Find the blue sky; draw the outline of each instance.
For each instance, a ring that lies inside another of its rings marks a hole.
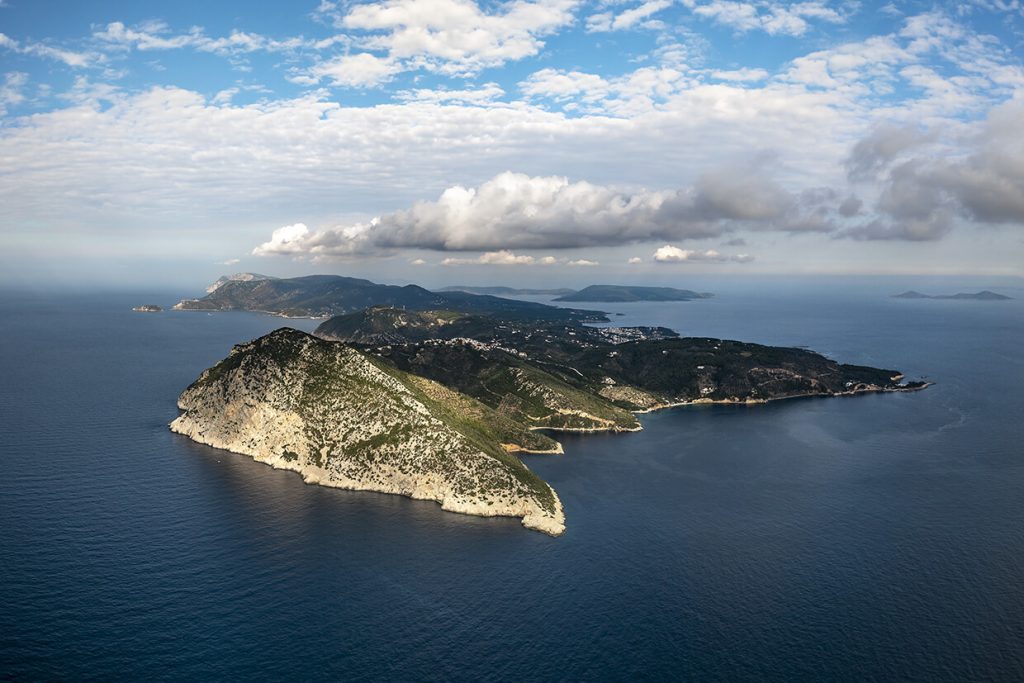
[[[0,279],[17,283],[49,278],[113,282],[206,280],[224,271],[353,273],[390,281],[481,282],[679,279],[702,274],[813,273],[1023,275],[1024,253],[1024,10],[1018,0],[965,3],[687,0],[635,0],[478,3],[467,0],[393,0],[386,2],[75,2],[4,0],[0,7]]]

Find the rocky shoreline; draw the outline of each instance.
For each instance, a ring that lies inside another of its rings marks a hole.
[[[178,406],[183,412],[169,425],[172,431],[209,446],[248,456],[273,467],[298,472],[308,484],[393,494],[440,503],[443,510],[488,517],[519,517],[525,527],[555,536],[565,532],[564,509],[555,491],[499,446],[479,441],[478,427],[453,421],[423,393],[424,380],[390,373],[355,350],[292,331],[280,331],[236,348],[228,358],[206,371],[179,396]],[[476,406],[488,424],[498,421],[484,406]],[[328,383],[319,385],[311,376]]]

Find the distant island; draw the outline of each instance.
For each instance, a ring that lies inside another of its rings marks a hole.
[[[910,299],[934,299],[957,300],[981,300],[985,301],[1008,300],[1013,298],[987,290],[985,290],[975,293],[959,293],[951,295],[928,295],[912,290],[895,295],[891,298]]]
[[[300,472],[308,483],[400,494],[439,502],[445,510],[477,515],[520,517],[524,526],[556,536],[565,530],[564,511],[555,491],[514,456],[514,452],[561,453],[561,445],[537,430],[630,432],[642,429],[636,414],[673,406],[706,403],[751,404],[802,396],[845,396],[875,392],[912,391],[928,386],[923,382],[905,382],[898,371],[837,363],[811,351],[707,338],[683,338],[669,328],[595,328],[575,320],[515,318],[442,309],[418,311],[379,306],[329,318],[312,335],[285,328],[235,348],[228,357],[201,374],[179,397],[180,414],[170,429],[203,443],[247,455],[271,465]]]
[[[538,303],[458,291],[432,292],[416,285],[399,286],[378,284],[364,279],[332,275],[319,275],[291,278],[274,278],[253,274],[242,273],[219,280],[208,288],[208,293],[200,298],[183,300],[174,306],[175,310],[225,311],[240,310],[263,312],[288,317],[324,318],[334,315],[356,312],[372,306],[383,305],[412,310],[444,310],[493,315],[508,319],[601,322],[609,320],[602,311],[564,308]]]
[[[476,294],[481,294],[499,296],[525,296],[538,295],[562,296],[575,293],[577,291],[569,288],[547,289],[516,288],[501,286],[448,286],[435,291],[446,292],[458,291]]]
[[[161,312],[164,310],[161,306],[153,304],[143,304],[145,305],[135,306],[132,310],[136,312]]]
[[[628,302],[651,301],[687,301],[713,297],[711,293],[699,293],[695,291],[666,287],[627,286],[617,285],[591,285],[579,291],[558,297],[554,301],[573,302]]]

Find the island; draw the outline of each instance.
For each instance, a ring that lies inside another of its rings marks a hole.
[[[270,278],[263,276],[244,278],[237,276],[210,286],[206,295],[200,298],[183,300],[174,306],[175,310],[224,311],[244,310],[268,313],[284,317],[321,318],[359,311],[371,306],[384,305],[410,310],[446,310],[497,315],[507,319],[534,320],[550,319],[577,322],[593,322],[608,321],[602,311],[574,309],[460,291],[432,292],[416,285],[382,285],[364,279],[333,275],[313,275],[293,278]]]
[[[951,295],[928,295],[914,290],[910,290],[893,296],[892,298],[905,299],[933,299],[956,300],[973,300],[992,301],[1011,300],[1012,297],[999,294],[988,290],[984,290],[976,293],[959,293]]]
[[[591,285],[579,291],[563,295],[553,300],[567,302],[625,302],[658,301],[664,302],[677,301],[690,301],[696,299],[710,298],[714,294],[706,293],[700,293],[689,290],[666,287],[629,286],[617,285]]]
[[[146,312],[148,313],[161,312],[164,310],[161,306],[153,304],[146,304],[134,307],[132,310],[136,312]]]
[[[563,448],[549,434],[560,432],[626,432],[642,430],[637,414],[673,406],[707,404],[754,405],[774,400],[810,396],[849,396],[877,392],[916,391],[929,385],[925,382],[905,382],[898,371],[839,363],[806,349],[775,347],[709,338],[686,338],[660,327],[596,327],[569,320],[527,320],[449,310],[415,311],[381,306],[329,318],[312,335],[286,328],[234,348],[227,358],[202,373],[179,397],[180,414],[170,429],[200,442],[246,455],[276,467],[298,471],[309,483],[398,494],[439,502],[444,509],[473,515],[518,517],[526,527],[557,536],[565,530],[565,514],[555,491],[522,463],[515,452],[560,454]]]

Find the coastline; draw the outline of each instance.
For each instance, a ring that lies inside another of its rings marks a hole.
[[[719,399],[711,399],[703,398],[663,404],[658,404],[649,408],[631,411],[635,414],[645,414],[672,408],[702,405],[757,405],[766,404],[770,402],[804,398],[819,398],[848,397],[868,394],[887,393],[907,393],[920,391],[934,385],[934,382],[923,382],[919,385],[890,388],[876,386],[869,388],[840,392],[827,392],[805,393],[760,399],[752,398],[741,399],[737,398]]]
[[[554,500],[555,511],[549,513],[526,499],[503,501],[497,505],[449,494],[442,481],[418,481],[412,486],[406,477],[395,474],[388,483],[367,483],[356,479],[336,477],[323,468],[288,460],[283,457],[239,450],[224,442],[218,442],[208,437],[193,422],[188,429],[184,413],[169,424],[170,431],[196,442],[234,454],[244,456],[275,469],[291,471],[301,476],[305,484],[322,486],[352,491],[360,491],[402,496],[411,499],[437,502],[444,511],[480,517],[498,517],[519,518],[524,527],[555,537],[562,535],[565,530],[564,508],[555,490],[548,485]]]
[[[290,315],[280,312],[253,309],[237,308],[228,309],[216,308],[196,308],[182,307],[180,302],[171,307],[171,310],[187,312],[224,313],[238,312],[251,313],[256,313],[289,320],[328,320],[332,315],[315,316],[313,315]]]

